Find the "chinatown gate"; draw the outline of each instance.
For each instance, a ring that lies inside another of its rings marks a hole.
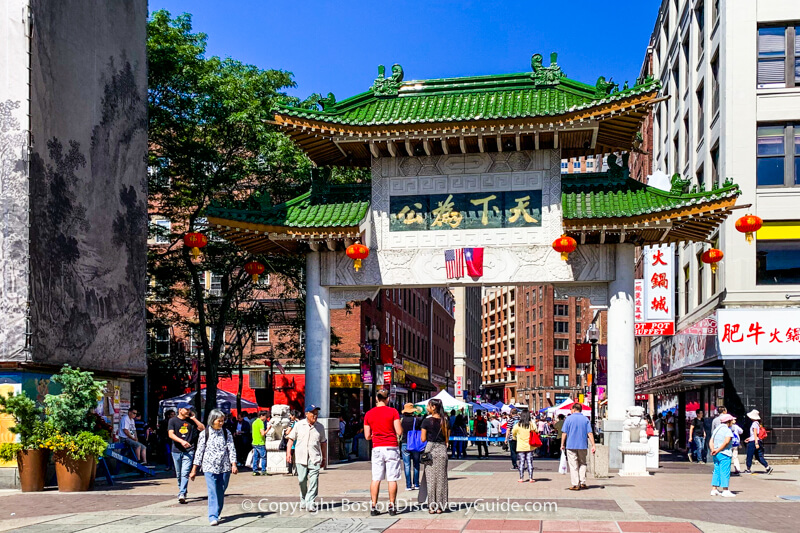
[[[561,175],[561,159],[592,154],[609,154],[634,150],[640,123],[656,99],[661,83],[648,77],[622,89],[602,77],[592,86],[566,78],[552,53],[549,67],[535,54],[528,73],[414,81],[405,81],[402,68],[395,64],[387,77],[382,66],[370,90],[337,103],[332,93],[320,100],[322,109],[279,107],[273,121],[306,152],[316,165],[370,167],[373,180],[367,185],[330,185],[317,172],[310,192],[276,207],[253,198],[241,205],[208,208],[209,228],[253,254],[298,253],[306,254],[306,401],[321,406],[321,419],[329,416],[330,309],[373,297],[382,288],[553,283],[558,294],[590,298],[592,305],[608,306],[608,418],[604,426],[612,468],[621,466],[617,449],[626,408],[634,404],[634,251],[637,246],[707,240],[733,208],[740,189],[728,181],[715,191],[689,190],[691,182],[674,175],[670,192],[653,188],[629,178],[626,155],[609,157],[607,173]],[[444,250],[483,247],[483,276],[447,279]],[[355,241],[366,245],[370,252],[358,272],[344,250]],[[574,238],[578,246],[564,262],[551,243],[564,234]]]

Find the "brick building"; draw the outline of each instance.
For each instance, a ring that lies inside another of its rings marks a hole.
[[[483,321],[483,334],[482,383],[479,390],[482,403],[488,401],[493,403],[499,401],[506,403],[516,398],[516,372],[510,369],[516,362],[517,335],[519,323],[519,319],[516,313],[515,298],[516,288],[512,286],[487,288],[482,299]]]

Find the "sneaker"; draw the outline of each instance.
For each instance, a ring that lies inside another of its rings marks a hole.
[[[725,490],[719,495],[723,497],[731,498],[735,497],[735,494],[728,490]]]
[[[512,470],[516,471],[517,469],[518,471],[518,467],[516,466],[512,466],[511,469]]]
[[[217,521],[219,520],[210,520],[209,525],[212,526],[217,526],[219,522]]]
[[[766,470],[766,474],[770,475],[773,471],[773,467],[772,466],[768,466]]]
[[[691,454],[689,454],[688,457],[688,459],[690,463],[694,462],[694,460]]]
[[[261,475],[258,471],[254,471],[252,474],[253,476],[257,476]]]
[[[370,515],[373,516],[378,516],[380,515],[380,511],[376,508],[373,507],[370,512]]]
[[[720,495],[720,492],[716,489],[712,489],[710,493],[711,496],[716,496]]]
[[[391,516],[395,516],[397,513],[396,509],[394,505],[390,505],[388,508],[388,514]]]
[[[178,502],[181,504],[185,504],[186,502],[186,495],[184,494],[180,494],[178,497]]]
[[[416,486],[415,487],[414,485],[413,490],[419,490],[420,488],[418,485]]]
[[[409,492],[407,491],[412,491],[414,490],[413,487],[406,487],[406,491]]]
[[[306,505],[305,501],[301,501],[299,507],[299,509],[303,510],[306,509]]]
[[[747,469],[743,472],[746,474],[752,474],[752,471],[749,469]]]

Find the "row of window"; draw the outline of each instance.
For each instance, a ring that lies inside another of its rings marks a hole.
[[[553,386],[556,388],[569,388],[569,375],[565,374],[554,374]],[[527,376],[525,384],[526,383],[527,387],[533,387],[537,386],[537,376]],[[538,387],[544,387],[544,376],[540,374],[538,377]]]
[[[800,83],[800,26],[791,25],[782,27],[761,27],[758,32],[758,60],[757,83],[758,88],[794,87]]]

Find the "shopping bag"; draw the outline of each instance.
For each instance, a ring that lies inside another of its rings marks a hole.
[[[562,451],[560,459],[559,467],[558,472],[560,474],[567,474],[568,472],[568,468],[566,454],[564,451]]]
[[[251,449],[246,459],[245,464],[247,466],[251,466],[253,463],[253,457],[254,451],[255,450]]]

